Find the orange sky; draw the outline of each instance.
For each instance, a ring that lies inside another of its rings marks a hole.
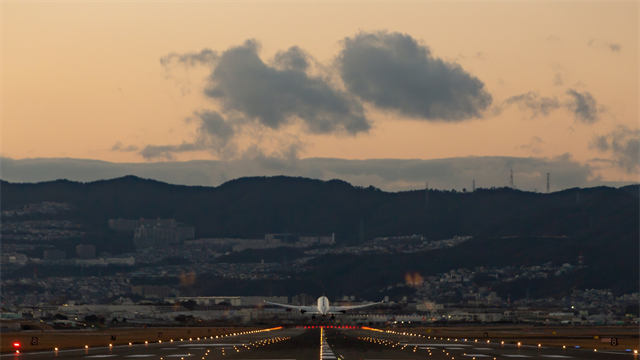
[[[589,92],[605,110],[596,124],[577,123],[569,111],[559,110],[530,120],[530,114],[514,105],[498,115],[455,123],[419,121],[364,104],[374,129],[358,136],[307,134],[297,123],[276,131],[246,135],[237,140],[242,148],[257,142],[267,150],[275,148],[268,138],[296,138],[306,145],[301,157],[430,159],[469,156],[555,157],[569,152],[579,162],[608,156],[588,147],[594,136],[607,134],[621,124],[631,129],[638,129],[638,2],[566,2],[561,4],[545,2],[409,2],[405,3],[327,2],[198,2],[194,3],[166,2],[2,2],[2,155],[13,159],[66,157],[123,162],[145,162],[137,152],[118,152],[109,150],[117,143],[136,146],[178,144],[193,139],[197,124],[184,122],[196,110],[219,108],[202,91],[209,69],[173,67],[168,73],[158,60],[171,52],[184,53],[208,48],[223,51],[253,38],[262,43],[261,58],[267,62],[276,52],[297,45],[328,67],[341,50],[341,40],[362,31],[388,30],[408,34],[430,48],[434,56],[457,63],[484,83],[496,104],[512,96],[536,90],[542,96],[564,97],[568,88]],[[639,177],[613,166],[600,169],[603,177],[609,180],[633,180]],[[209,152],[203,151],[176,154],[176,160],[215,158]],[[563,85],[553,84],[557,73],[562,77]],[[612,51],[606,44],[618,44],[621,51]]]

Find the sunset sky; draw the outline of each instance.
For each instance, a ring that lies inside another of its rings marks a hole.
[[[558,175],[555,190],[577,186],[620,185],[639,181],[638,2],[631,2],[252,2],[2,2],[2,179],[13,181],[38,181],[62,178],[86,181],[132,174],[175,183],[213,186],[236,177],[283,174],[324,179],[340,178],[359,185],[373,185],[389,190],[421,188],[426,180],[440,188],[470,187],[472,177],[483,187],[508,185],[508,172],[512,167],[520,189],[542,191],[547,172]]]

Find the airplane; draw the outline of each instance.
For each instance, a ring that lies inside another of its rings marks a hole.
[[[348,310],[367,307],[383,303],[384,302],[379,302],[361,305],[345,306],[330,306],[328,300],[326,296],[320,296],[317,301],[317,306],[299,306],[276,303],[274,303],[263,300],[263,303],[278,306],[299,310],[302,314],[306,313],[313,314],[312,318],[315,318],[315,314],[319,314],[323,316],[330,315],[333,320],[337,314],[344,314]]]

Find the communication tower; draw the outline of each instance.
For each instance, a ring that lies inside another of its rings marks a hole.
[[[425,208],[428,208],[428,201],[429,187],[428,182],[426,182],[425,195]]]
[[[510,187],[513,188],[514,188],[514,181],[513,174],[513,170],[511,167],[510,176]]]
[[[547,179],[546,190],[547,194],[550,193],[550,173],[545,174],[547,175]]]
[[[472,192],[475,192],[475,179],[473,179],[472,184]]]

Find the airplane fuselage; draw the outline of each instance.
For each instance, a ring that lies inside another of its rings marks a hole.
[[[325,315],[329,312],[330,307],[328,298],[324,296],[321,297],[317,299],[317,307],[320,314]]]

